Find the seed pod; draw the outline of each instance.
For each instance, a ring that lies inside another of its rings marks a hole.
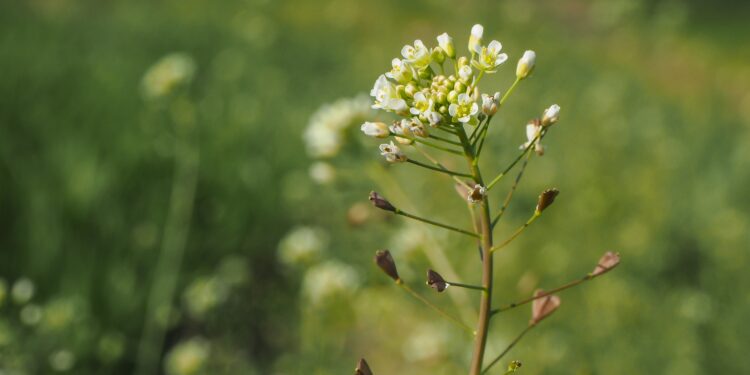
[[[434,289],[438,292],[443,292],[449,285],[440,274],[436,272],[431,269],[427,270],[427,285]]]
[[[608,251],[601,257],[597,265],[591,274],[592,277],[598,276],[603,274],[609,271],[614,268],[619,264],[620,260],[619,253]]]
[[[559,193],[559,190],[555,188],[551,188],[544,191],[542,193],[539,197],[537,206],[536,207],[536,213],[539,214],[542,212],[552,204]]]
[[[374,260],[378,267],[390,277],[395,281],[400,281],[400,277],[398,274],[395,262],[388,249],[384,250],[378,250],[375,255]]]
[[[560,306],[561,302],[560,298],[555,295],[545,295],[545,296],[535,299],[532,304],[532,317],[530,321],[530,325],[535,325],[545,318],[552,314]],[[534,298],[544,294],[543,290],[539,289],[534,292]]]
[[[371,191],[369,196],[369,200],[373,203],[374,206],[378,208],[386,211],[395,212],[396,208],[387,200],[376,192],[375,191]]]
[[[361,358],[358,363],[356,368],[355,369],[355,375],[373,375],[372,371],[370,369],[368,364],[365,360],[364,358]]]

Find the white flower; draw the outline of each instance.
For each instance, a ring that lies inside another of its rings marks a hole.
[[[370,101],[365,94],[351,98],[344,98],[337,100],[333,103],[323,105],[311,116],[304,134],[304,138],[308,153],[311,157],[334,157],[342,147],[348,128],[371,115]]]
[[[527,142],[521,145],[520,149],[525,149],[531,145],[534,141],[535,152],[540,156],[544,154],[544,148],[541,144],[542,132],[544,128],[538,120],[533,120],[526,125]]]
[[[413,143],[414,134],[412,134],[411,129],[411,119],[403,119],[399,121],[395,121],[389,128],[392,134],[404,136],[402,137],[396,136],[395,138],[397,142],[408,145]]]
[[[496,92],[493,96],[486,94],[482,94],[482,112],[486,115],[490,116],[495,114],[497,112],[499,99],[500,99],[500,93]]]
[[[374,86],[370,93],[371,96],[375,98],[375,103],[371,108],[378,109],[383,109],[387,111],[393,111],[397,113],[405,113],[408,107],[405,100],[400,97],[396,88],[386,77],[385,75],[380,75],[376,81]]]
[[[442,122],[442,116],[439,112],[435,111],[429,111],[423,116],[425,116],[430,125],[430,126],[435,127]]]
[[[379,122],[366,122],[360,126],[361,131],[366,135],[370,137],[381,138],[385,138],[389,136],[389,131],[388,127],[385,123]]]
[[[284,237],[279,243],[278,248],[278,256],[280,261],[287,266],[291,266],[308,265],[317,261],[322,257],[329,244],[329,236],[322,228],[302,226],[293,229],[288,233]]]
[[[400,148],[391,141],[390,144],[382,144],[379,146],[381,153],[386,159],[389,163],[403,162],[407,160],[406,155],[401,152]]]
[[[443,33],[436,38],[440,47],[445,53],[449,58],[455,58],[456,56],[455,48],[453,43],[453,39],[447,33]]]
[[[471,34],[469,40],[468,46],[469,50],[473,53],[479,48],[480,48],[482,43],[483,31],[484,31],[483,26],[479,24],[475,24],[471,30]]]
[[[322,185],[327,184],[331,182],[335,179],[336,174],[336,170],[330,163],[324,162],[319,161],[312,164],[309,168],[308,172],[311,179],[315,182]]]
[[[13,285],[11,289],[11,295],[13,299],[16,304],[22,305],[30,301],[35,293],[35,285],[29,278],[23,277],[16,281]]]
[[[314,306],[319,306],[336,296],[345,296],[350,295],[356,291],[360,284],[360,278],[356,270],[352,267],[344,263],[334,260],[330,260],[323,263],[313,266],[305,273],[302,284],[302,295]]]
[[[164,370],[167,375],[192,375],[202,373],[207,369],[205,368],[210,357],[210,343],[206,340],[200,337],[196,337],[179,343],[173,347],[165,357],[164,364]]]
[[[468,202],[472,203],[476,203],[482,201],[486,195],[487,191],[486,187],[483,186],[478,184],[475,184],[475,185],[472,189],[467,196],[467,198]]]
[[[413,97],[414,101],[412,107],[410,108],[410,112],[415,115],[424,114],[427,112],[432,110],[434,105],[434,101],[426,96],[424,92],[420,91],[415,93]]]
[[[473,72],[470,66],[466,65],[460,67],[458,72],[459,78],[464,83],[468,84],[472,78]]]
[[[543,112],[543,114],[541,122],[543,126],[548,126],[553,124],[557,122],[559,118],[560,106],[556,104],[553,104]]]
[[[501,53],[502,47],[501,43],[493,39],[488,46],[484,47],[480,46],[475,52],[479,55],[474,59],[472,61],[472,65],[479,69],[489,73],[494,73],[497,67],[506,61],[508,58],[507,54]]]
[[[392,70],[384,74],[389,78],[391,78],[402,84],[405,84],[411,81],[414,76],[412,68],[403,60],[396,58],[392,59]]]
[[[430,64],[431,60],[431,54],[429,49],[423,44],[421,40],[415,40],[414,45],[405,45],[402,49],[401,53],[405,60],[409,62],[411,65],[420,70],[424,69]]]
[[[424,138],[428,137],[428,132],[426,128],[422,122],[416,117],[415,117],[409,120],[409,131],[416,136]]]
[[[534,51],[528,49],[519,60],[517,66],[516,72],[517,78],[522,79],[527,77],[533,70],[535,66],[536,55]]]
[[[474,102],[470,96],[464,93],[463,93],[458,96],[458,104],[454,103],[449,106],[449,114],[460,122],[465,123],[469,123],[472,119],[479,111],[478,104]]]

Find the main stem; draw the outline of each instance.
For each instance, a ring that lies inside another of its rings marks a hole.
[[[479,314],[470,371],[469,375],[479,375],[481,374],[488,333],[491,314],[492,283],[493,277],[493,261],[491,249],[493,245],[492,238],[491,221],[488,196],[485,196],[481,202],[482,208],[480,215],[480,229],[482,253],[482,287]],[[465,155],[470,166],[472,176],[476,183],[484,186],[480,170],[474,155],[472,147],[464,130],[461,127],[458,135],[463,146]]]

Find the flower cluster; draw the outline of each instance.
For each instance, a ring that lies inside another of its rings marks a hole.
[[[320,158],[330,158],[338,154],[345,141],[346,130],[356,122],[366,118],[371,114],[370,103],[368,98],[364,94],[351,98],[342,98],[330,104],[326,104],[316,111],[311,117],[304,133],[304,139],[308,154],[313,157]]]
[[[445,32],[437,37],[438,45],[430,48],[419,39],[401,49],[401,58],[394,58],[391,63],[391,70],[379,76],[370,92],[374,102],[372,108],[396,114],[402,118],[389,126],[382,122],[365,122],[360,128],[366,136],[378,138],[391,137],[400,144],[409,145],[429,137],[432,131],[466,125],[475,126],[496,113],[501,105],[501,93],[480,93],[478,84],[484,74],[494,74],[508,59],[508,55],[502,52],[502,45],[497,39],[483,45],[484,28],[480,25],[473,25],[468,44],[469,56],[457,56],[452,37]],[[517,63],[516,73],[517,81],[529,76],[534,68],[536,57],[535,51],[526,51]],[[381,146],[381,154],[391,163],[408,161],[397,146],[392,142]],[[537,144],[536,151],[541,154],[541,148],[536,139]],[[447,59],[452,61],[452,67],[446,63]]]

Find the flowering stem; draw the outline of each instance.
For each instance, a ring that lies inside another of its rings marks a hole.
[[[474,145],[476,141],[476,137],[479,133],[481,128],[482,130],[484,125],[490,122],[491,117],[488,117],[488,118],[478,124],[478,126],[474,129],[469,137],[469,140],[472,145]]]
[[[511,164],[502,172],[491,181],[487,186],[487,190],[489,190],[507,174],[526,154],[530,152],[531,149],[534,145],[537,139],[540,139],[541,135],[541,132],[531,141]]]
[[[579,285],[596,277],[592,274],[589,274],[584,277],[580,279],[570,282],[564,285],[551,290],[547,291],[526,299],[492,310],[491,314],[493,315],[510,309],[524,305],[535,300],[573,287]]]
[[[395,208],[393,212],[398,215],[404,216],[433,225],[446,229],[451,230],[468,235],[474,237],[479,238],[479,234],[475,233],[448,225],[436,222],[431,220],[407,213],[397,208]]]
[[[445,282],[451,286],[461,287],[464,288],[477,290],[484,291],[485,289],[484,287],[466,284],[454,282],[447,281]]]
[[[510,243],[516,238],[530,225],[540,216],[541,216],[541,212],[536,211],[532,217],[525,223],[520,227],[505,241],[499,245],[491,249],[491,253],[497,251],[501,249]]]
[[[515,89],[518,84],[521,80],[521,78],[517,78],[511,86],[502,97],[498,103],[498,107],[501,107],[504,103],[509,97],[510,95]]]
[[[485,374],[494,365],[501,359],[521,340],[523,336],[536,326],[536,324],[531,324],[525,328],[495,359],[480,373]]]
[[[527,156],[523,163],[519,172],[513,184],[504,201],[503,205],[496,216],[492,222],[492,227],[493,229],[499,220],[500,220],[507,208],[525,170],[531,155],[531,153],[527,153]]]
[[[489,198],[485,195],[482,199],[481,204],[482,210],[480,214],[480,221],[482,260],[482,285],[483,289],[481,294],[479,314],[470,371],[470,375],[479,375],[481,371],[485,352],[487,338],[489,331],[489,326],[492,292],[493,268],[493,262],[491,250],[492,246],[492,235],[489,206]],[[473,178],[477,184],[483,185],[482,175],[474,156],[472,147],[463,128],[460,128],[459,137],[463,145],[465,156],[472,172]]]
[[[472,335],[476,333],[467,325],[459,320],[458,318],[454,317],[443,310],[426,299],[407,285],[400,279],[396,283],[402,288],[418,300],[431,308],[449,320],[468,332]]]
[[[429,169],[437,171],[448,174],[454,176],[469,177],[470,179],[473,175],[458,172],[452,171],[442,168],[436,167],[426,164],[423,163],[410,158],[407,158],[407,162]]]

